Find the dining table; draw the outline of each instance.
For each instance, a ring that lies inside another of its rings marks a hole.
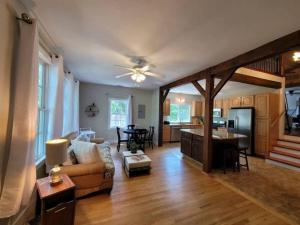
[[[129,140],[133,140],[137,143],[138,143],[142,146],[144,146],[145,142],[145,138],[148,132],[148,130],[143,128],[135,128],[133,129],[125,129],[124,128],[123,133],[128,134],[128,138]]]

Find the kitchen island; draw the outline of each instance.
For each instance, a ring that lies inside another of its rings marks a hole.
[[[223,165],[224,157],[224,149],[230,149],[237,148],[238,144],[238,140],[246,137],[245,135],[228,132],[225,130],[218,131],[213,129],[213,136],[212,134],[213,142],[213,168],[218,168]],[[181,152],[186,156],[203,164],[203,145],[204,129],[181,129]],[[228,166],[231,163],[233,162],[228,162]]]

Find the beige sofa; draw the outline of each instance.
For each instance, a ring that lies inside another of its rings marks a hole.
[[[101,161],[95,163],[87,164],[77,164],[65,166],[61,166],[61,173],[65,173],[69,176],[76,186],[76,197],[81,197],[96,191],[105,190],[110,193],[113,187],[113,178],[115,169],[111,155],[110,150],[109,144],[104,143],[99,146],[99,150]],[[76,137],[76,133],[72,133],[62,138],[68,139],[70,144],[70,141]]]

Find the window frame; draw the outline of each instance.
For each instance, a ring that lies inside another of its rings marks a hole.
[[[126,98],[109,97],[108,102],[108,129],[116,129],[117,126],[111,126],[111,102],[115,100],[121,101],[125,101],[127,105],[126,115],[127,117],[126,121],[127,120],[125,124],[129,123],[128,122],[129,106],[129,100]],[[118,126],[121,128],[126,128],[127,125],[123,126],[125,127]]]
[[[172,115],[170,115],[170,122],[173,123],[190,123],[191,121],[191,105],[189,104],[184,104],[172,103],[170,104],[170,111],[171,109],[172,105],[173,105],[177,106],[178,110],[177,115],[177,119],[176,121],[172,120],[171,121],[171,116]],[[180,114],[181,108],[183,105],[186,106],[188,106],[189,110],[189,120],[187,121],[182,121],[180,117]],[[170,114],[171,114],[171,111],[170,112]]]
[[[35,142],[34,148],[34,152],[35,162],[37,166],[42,163],[45,159],[45,143],[47,139],[48,123],[48,116],[49,112],[48,107],[48,90],[49,66],[50,66],[48,62],[47,62],[41,58],[39,58],[38,65],[38,67],[43,66],[43,78],[42,83],[40,86],[39,78],[40,74],[39,73],[40,70],[38,68],[38,88],[37,86],[38,92],[38,102],[39,100],[39,89],[41,86],[42,90],[42,94],[41,103],[42,104],[38,105],[37,111],[37,122]],[[43,128],[41,133],[40,131],[40,115],[42,111],[43,113]],[[42,144],[43,148],[42,150],[38,149],[39,147],[39,136],[42,135]]]

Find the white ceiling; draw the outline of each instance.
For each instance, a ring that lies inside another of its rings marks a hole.
[[[149,78],[140,87],[151,89],[219,63],[287,34],[300,29],[299,14],[300,0],[228,0],[224,1],[214,0],[105,0],[24,0],[28,7],[35,11],[44,26],[55,42],[59,50],[63,54],[66,65],[79,80],[89,82],[114,85],[134,86],[129,78],[115,79],[116,75],[127,72],[121,68],[116,68],[114,64],[125,65],[130,65],[130,56],[143,56],[151,63],[156,65],[154,72],[164,75],[165,79],[161,81]]]
[[[238,95],[240,96],[244,94],[251,94],[265,92],[270,92],[275,91],[274,89],[256,86],[257,85],[251,85],[237,82],[229,81],[228,81],[221,90],[216,97],[217,98],[227,97],[232,96]],[[170,92],[175,93],[187,94],[194,95],[200,95],[199,91],[192,85],[194,84],[187,84],[185,85],[179,86],[171,89]],[[205,89],[205,80],[203,80],[198,83]],[[217,85],[220,80],[219,79],[215,79],[215,86]]]

